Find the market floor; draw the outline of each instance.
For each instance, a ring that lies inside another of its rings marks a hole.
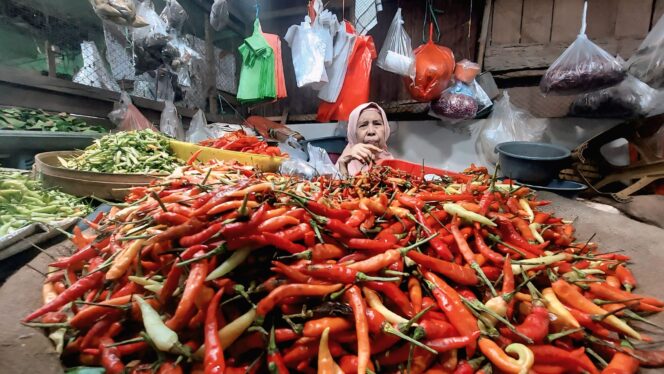
[[[590,207],[579,201],[564,198],[554,194],[541,192],[540,199],[553,200],[551,207],[560,218],[575,219],[577,241],[585,241],[595,234],[593,241],[598,242],[603,251],[623,250],[634,259],[631,267],[639,281],[638,292],[664,298],[664,289],[661,285],[661,270],[664,265],[664,229],[638,222],[623,215],[601,211]],[[35,372],[44,374],[62,373],[59,359],[47,337],[37,330],[20,325],[19,320],[40,305],[42,276],[34,270],[24,267],[11,276],[0,289],[0,358],[0,373],[20,373]],[[43,253],[31,260],[30,265],[44,271],[50,259]],[[656,341],[663,341],[662,333],[647,326],[638,326]],[[48,253],[57,255],[58,251],[62,252],[67,244],[63,243],[47,249]],[[664,325],[664,312],[651,318],[653,322]],[[660,370],[642,370],[654,373]]]

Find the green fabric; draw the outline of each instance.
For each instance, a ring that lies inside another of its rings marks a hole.
[[[275,71],[274,52],[262,34],[260,24],[257,18],[254,24],[254,31],[252,35],[244,40],[243,44],[238,47],[239,52],[242,58],[242,63],[237,98],[242,104],[268,100],[274,100],[276,96]]]

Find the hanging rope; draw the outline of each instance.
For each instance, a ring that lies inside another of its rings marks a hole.
[[[423,21],[422,34],[422,42],[425,43],[429,40],[426,37],[427,23],[431,22],[436,32],[436,39],[435,37],[436,42],[439,42],[441,34],[437,19],[437,14],[443,14],[443,11],[434,7],[433,0],[427,0],[425,4],[425,9]]]

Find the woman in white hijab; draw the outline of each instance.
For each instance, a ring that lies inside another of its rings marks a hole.
[[[370,102],[361,105],[356,108],[350,113],[347,132],[347,136],[348,144],[339,158],[336,165],[342,175],[346,177],[355,175],[362,171],[366,171],[374,164],[382,159],[393,159],[392,155],[387,150],[387,140],[390,134],[390,128],[384,110],[374,102]]]

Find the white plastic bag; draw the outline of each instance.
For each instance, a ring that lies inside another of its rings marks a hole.
[[[646,37],[637,50],[627,61],[627,68],[630,73],[644,82],[655,88],[660,88],[664,87],[664,16],[662,16]]]
[[[177,140],[185,141],[185,134],[181,120],[181,119],[173,102],[169,100],[166,100],[160,118],[160,122],[159,127],[161,132]]]
[[[210,24],[215,31],[219,31],[226,27],[229,22],[229,7],[228,0],[215,0],[211,8],[210,17]]]
[[[169,31],[174,30],[172,31],[180,32],[184,24],[188,18],[188,15],[183,7],[179,4],[177,0],[167,0],[166,5],[160,14],[160,17],[165,24],[166,24]]]
[[[587,2],[584,2],[581,30],[575,41],[557,58],[547,70],[540,82],[540,90],[545,94],[569,95],[594,91],[613,86],[621,82],[625,77],[625,71],[621,63],[614,57],[588,39],[585,33],[586,23]]]
[[[628,75],[628,77],[616,86],[583,95],[577,98],[570,106],[569,115],[579,117],[612,118],[631,118],[647,114],[654,106],[657,95],[657,91],[635,77]]]
[[[492,114],[485,120],[479,122],[471,128],[476,151],[482,160],[486,165],[496,164],[498,158],[495,148],[499,143],[510,141],[540,141],[547,126],[542,122],[538,122],[528,113],[510,104],[508,92],[504,92],[503,97],[496,102]]]
[[[376,63],[381,69],[403,76],[407,76],[414,77],[415,73],[414,64],[414,56],[410,38],[403,27],[404,22],[401,15],[401,8],[398,8],[389,28],[386,38],[378,56]]]
[[[344,79],[348,68],[349,58],[352,52],[355,43],[356,35],[346,31],[345,23],[342,23],[342,27],[339,28],[335,40],[333,51],[333,62],[326,67],[326,72],[330,81],[319,90],[318,99],[332,103],[335,103],[343,86]]]
[[[140,111],[137,107],[133,105],[129,94],[123,91],[121,95],[119,103],[116,103],[114,110],[109,113],[108,117],[117,127],[118,131],[135,131],[147,129],[158,131],[152,124]]]
[[[133,29],[134,43],[149,40],[148,45],[155,44],[155,40],[163,38],[168,38],[168,35],[166,23],[162,20],[156,12],[152,0],[142,0],[136,8],[136,14],[144,19],[150,26]]]
[[[294,25],[290,26],[284,38],[289,45],[292,51],[292,59],[298,88],[299,87],[310,86],[315,89],[320,89],[324,84],[328,82],[325,66],[326,44],[324,36],[325,30],[320,27],[312,28],[310,19],[307,15],[304,21],[299,25]]]
[[[189,128],[186,133],[186,140],[187,142],[196,144],[202,141],[207,139],[214,138],[214,135],[210,129],[208,128],[206,119],[203,111],[199,109],[191,120]]]

